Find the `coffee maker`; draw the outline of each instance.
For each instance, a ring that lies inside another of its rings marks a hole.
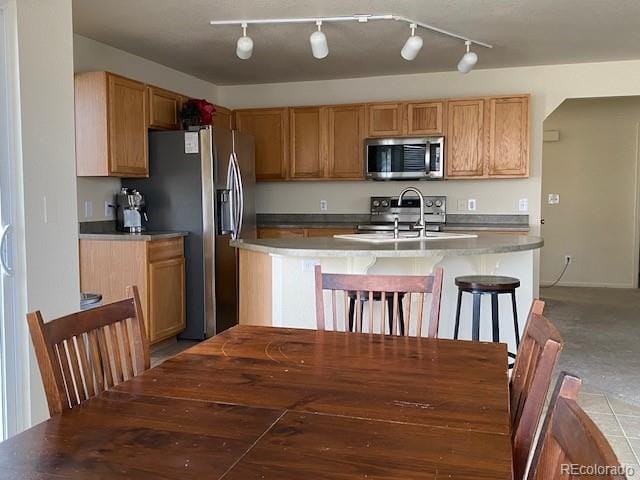
[[[117,219],[117,230],[129,233],[139,233],[145,230],[145,224],[148,220],[145,207],[145,202],[141,193],[135,189],[122,187],[121,191],[116,195]]]

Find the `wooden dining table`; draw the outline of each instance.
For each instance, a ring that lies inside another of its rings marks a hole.
[[[274,479],[283,480],[330,479],[512,479],[507,352],[504,344],[248,326],[236,326],[187,350],[166,362],[0,444],[0,479]]]

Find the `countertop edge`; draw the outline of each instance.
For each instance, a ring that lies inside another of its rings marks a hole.
[[[162,232],[156,233],[150,232],[152,233],[131,234],[121,233],[80,233],[78,236],[79,240],[91,240],[114,241],[148,241],[168,239],[183,237],[189,236],[189,232]]]
[[[540,249],[544,246],[544,240],[540,237],[531,236],[532,241],[525,244],[519,244],[464,248],[442,248],[407,250],[363,250],[359,249],[337,250],[314,248],[295,248],[263,245],[252,243],[248,243],[242,240],[231,240],[230,245],[236,248],[275,255],[297,257],[360,257],[373,256],[382,258],[387,257],[407,258],[442,256],[461,256],[508,253]]]

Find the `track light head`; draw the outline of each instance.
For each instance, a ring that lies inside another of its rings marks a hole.
[[[401,54],[402,58],[408,61],[411,61],[415,59],[420,51],[423,45],[423,40],[420,36],[416,36],[415,32],[417,25],[415,24],[410,24],[411,32],[411,36],[407,40],[401,50]]]
[[[474,52],[470,52],[471,41],[465,41],[466,49],[466,53],[462,57],[458,64],[457,68],[460,73],[467,74],[473,69],[476,64],[478,60],[478,55]]]
[[[236,54],[240,59],[244,60],[248,59],[252,56],[253,48],[253,41],[250,37],[246,35],[247,26],[246,22],[242,24],[243,35],[238,38],[236,48]]]
[[[313,56],[317,59],[322,59],[328,56],[329,52],[328,44],[326,35],[321,31],[322,20],[318,20],[316,23],[318,30],[312,33],[309,38]]]

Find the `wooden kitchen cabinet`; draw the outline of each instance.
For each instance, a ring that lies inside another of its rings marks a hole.
[[[363,172],[364,152],[364,140],[366,136],[366,105],[338,105],[328,107],[327,112],[327,177],[333,179],[345,179],[360,180],[364,178]]]
[[[288,175],[289,121],[288,108],[267,108],[265,109],[256,109],[236,110],[234,113],[236,130],[255,136],[255,150],[256,180],[281,180],[286,179]]]
[[[325,126],[326,109],[318,107],[295,107],[289,109],[289,137],[290,141],[289,172],[289,177],[293,179],[316,179],[325,177],[327,160],[326,135],[327,131]]]
[[[306,235],[305,229],[301,228],[258,228],[257,235],[259,239],[282,238],[304,238]]]
[[[399,136],[403,135],[404,104],[401,102],[390,102],[388,103],[376,103],[367,105],[368,125],[368,133],[369,137],[376,137]]]
[[[529,95],[508,97],[497,97],[489,99],[488,166],[487,171],[488,177],[519,177],[528,176],[529,164]]]
[[[213,116],[213,126],[227,128],[233,131],[233,112],[230,110],[224,107],[216,105],[215,107],[216,109]]]
[[[457,100],[449,101],[447,105],[448,123],[447,129],[445,165],[447,178],[464,177],[482,177],[485,169],[485,154],[484,150],[485,144],[484,117],[485,99],[471,99],[469,100]]]
[[[443,128],[444,102],[432,102],[412,103],[406,103],[407,129],[406,135],[410,136],[443,135]]]
[[[182,106],[183,96],[177,93],[151,86],[147,86],[148,104],[148,126],[153,129],[172,130],[176,130],[180,128],[180,111]]]
[[[105,72],[89,72],[75,75],[75,112],[77,176],[99,176],[148,177],[147,137],[147,94],[144,84]]]
[[[83,239],[79,241],[81,291],[103,294],[103,303],[110,303],[125,298],[126,286],[135,285],[139,288],[147,335],[151,344],[160,342],[181,332],[186,327],[185,306],[185,266],[183,237],[169,239],[144,241],[140,240],[93,240]]]
[[[262,239],[275,238],[300,238],[323,237],[331,237],[340,234],[348,234],[357,233],[357,228],[281,228],[275,227],[263,228],[258,228],[258,238]]]

